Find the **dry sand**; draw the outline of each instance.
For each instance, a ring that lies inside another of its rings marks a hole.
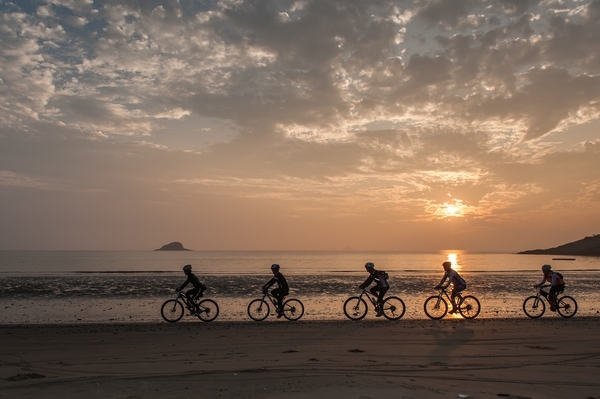
[[[128,398],[342,398],[346,399],[471,398],[549,398],[600,399],[600,318],[575,318],[568,320],[546,315],[543,319],[420,320],[305,321],[293,322],[272,319],[262,322],[225,322],[203,323],[189,318],[172,325],[168,324],[0,325],[0,398]]]

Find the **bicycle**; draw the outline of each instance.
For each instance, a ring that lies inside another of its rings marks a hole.
[[[424,307],[425,314],[430,318],[434,320],[438,320],[444,317],[448,312],[448,302],[452,303],[451,297],[447,290],[448,285],[436,288],[440,290],[438,295],[431,296],[425,300]],[[475,296],[471,295],[463,296],[459,293],[455,296],[459,300],[458,305],[458,311],[465,319],[474,319],[480,312],[480,302]]]
[[[376,312],[378,307],[377,297],[365,289],[364,288],[359,296],[352,296],[346,300],[343,307],[344,313],[349,319],[357,321],[362,319],[366,316],[368,309],[367,303],[363,298],[364,295],[372,304]],[[389,320],[398,320],[405,314],[405,303],[398,297],[394,296],[390,296],[384,299],[382,307],[382,313],[385,318]]]
[[[250,302],[247,309],[248,314],[251,319],[255,321],[261,321],[266,319],[270,313],[269,300],[277,311],[278,307],[277,300],[273,295],[268,292],[264,292],[262,298],[255,299]],[[290,298],[283,302],[283,315],[287,320],[296,321],[302,317],[304,313],[304,306],[300,300],[294,298]]]
[[[545,312],[546,307],[545,302],[542,298],[545,297],[549,304],[550,303],[549,299],[542,293],[547,293],[541,289],[545,287],[539,287],[537,295],[531,296],[525,299],[523,303],[523,310],[526,315],[531,318],[540,318]],[[571,318],[577,313],[578,307],[576,300],[570,296],[563,296],[557,299],[557,305],[555,309],[559,314],[561,316],[565,318]],[[562,290],[556,294],[562,293]]]
[[[179,291],[175,299],[171,299],[164,302],[161,308],[161,314],[164,320],[170,323],[174,323],[180,320],[184,314],[184,307],[190,311],[190,315],[196,315],[201,320],[205,322],[210,322],[216,319],[219,313],[219,308],[216,302],[211,299],[204,299],[198,302],[197,301],[198,311],[196,314],[196,308],[186,296],[183,292]]]

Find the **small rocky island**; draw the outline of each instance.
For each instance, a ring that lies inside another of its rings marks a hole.
[[[164,245],[160,248],[155,250],[156,251],[190,251],[190,249],[188,249],[184,248],[182,243],[178,242],[171,242],[171,243]]]
[[[589,236],[577,241],[569,243],[556,247],[545,249],[541,249],[529,250],[517,253],[519,254],[538,254],[559,255],[582,256],[600,256],[600,234],[594,234],[596,235]]]

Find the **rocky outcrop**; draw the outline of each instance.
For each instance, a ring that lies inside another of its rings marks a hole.
[[[171,242],[171,243],[164,245],[160,248],[155,250],[158,251],[189,251],[189,249],[184,248],[181,242]]]
[[[560,255],[600,256],[600,234],[596,234],[580,240],[552,248],[531,250],[520,252],[517,254],[539,254]]]

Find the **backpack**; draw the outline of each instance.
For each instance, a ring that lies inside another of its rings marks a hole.
[[[387,272],[385,271],[380,271],[380,276],[386,280],[386,282],[389,278],[389,276]]]
[[[462,278],[458,272],[455,272],[456,279],[460,284],[465,286],[467,285],[465,280]]]
[[[564,285],[564,280],[563,275],[559,272],[554,272],[552,273],[556,274],[559,279],[563,281],[562,282]]]

